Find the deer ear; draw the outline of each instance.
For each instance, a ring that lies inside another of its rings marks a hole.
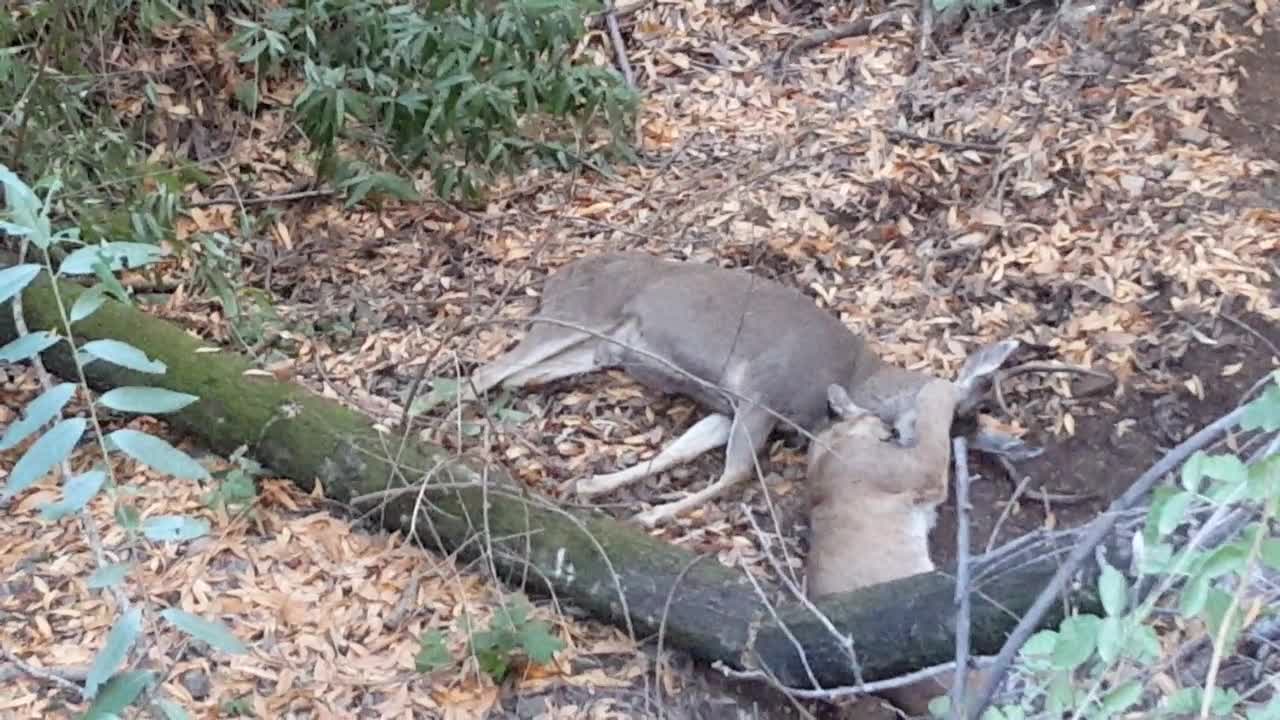
[[[829,407],[833,414],[842,419],[846,419],[869,413],[868,411],[857,405],[850,397],[843,386],[836,384],[830,384],[827,389],[827,398]]]
[[[959,393],[956,411],[958,415],[969,415],[990,389],[992,377],[1013,352],[1021,345],[1017,339],[1007,339],[1000,342],[986,346],[971,354],[966,360],[955,383]]]

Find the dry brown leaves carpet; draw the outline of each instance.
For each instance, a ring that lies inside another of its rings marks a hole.
[[[286,204],[261,237],[240,238],[252,263],[248,280],[276,297],[289,352],[263,351],[264,364],[392,424],[398,421],[410,379],[429,358],[428,377],[448,377],[498,353],[523,331],[517,323],[470,326],[469,321],[527,316],[544,274],[579,254],[626,248],[745,266],[803,288],[898,363],[948,374],[977,343],[1014,335],[1062,361],[1110,370],[1124,380],[1195,384],[1212,379],[1159,377],[1151,360],[1229,302],[1272,319],[1279,317],[1266,285],[1274,272],[1280,214],[1254,191],[1276,164],[1244,154],[1205,128],[1209,107],[1234,113],[1235,54],[1275,17],[1264,0],[1249,4],[1160,0],[1139,6],[1103,3],[1071,12],[971,23],[914,77],[904,74],[916,53],[913,27],[840,40],[777,66],[780,51],[810,28],[848,20],[846,7],[797,5],[790,25],[763,5],[654,2],[624,18],[630,57],[646,94],[638,136],[643,163],[573,176],[533,170],[499,185],[485,210],[473,213],[431,201],[358,212],[315,198]],[[496,688],[463,659],[459,616],[487,617],[501,598],[483,573],[333,518],[324,502],[269,481],[251,518],[208,511],[197,486],[122,467],[143,491],[148,512],[204,514],[215,523],[213,536],[185,546],[125,546],[117,533],[102,538],[112,558],[133,557],[135,597],[228,620],[254,647],[251,655],[230,660],[186,646],[174,632],[154,628],[143,663],[172,670],[164,691],[210,717],[219,702],[246,697],[259,717],[479,717],[509,702],[515,688]],[[533,416],[495,437],[471,436],[430,417],[419,426],[424,437],[462,449],[490,451],[532,486],[555,495],[572,479],[646,458],[693,420],[689,402],[655,397],[613,374],[522,396],[515,405]],[[115,611],[110,598],[85,587],[93,562],[75,522],[41,523],[33,508],[56,487],[51,480],[15,503],[0,530],[6,590],[1,596],[4,647],[41,668],[82,668],[101,644]],[[589,687],[592,694],[553,694],[530,717],[632,717],[646,705],[606,691],[618,685],[647,698],[650,666],[618,632],[541,608],[570,646],[551,668],[523,668],[518,689]],[[298,87],[274,87],[275,108],[227,135],[229,156],[217,166],[252,171],[254,186],[237,188],[241,198],[286,192],[308,174],[283,111]],[[760,545],[746,527],[738,496],[660,531],[667,538],[732,563],[761,564]],[[1012,421],[1069,435],[1074,427],[1069,378],[1021,378],[1018,393],[1037,400]],[[164,54],[131,58],[139,68],[161,71],[188,62],[221,78],[238,72],[215,34],[185,30]],[[62,717],[73,698],[20,673],[0,690],[0,713],[10,717]],[[207,87],[171,83],[161,98],[183,122],[207,122],[221,132],[233,124],[199,99]],[[448,629],[459,666],[433,676],[412,668],[419,632]],[[641,487],[616,509],[620,517],[714,472],[716,458]],[[230,340],[216,309],[180,294],[163,313],[216,340]],[[798,496],[800,457],[778,446],[772,454],[769,493],[784,504]],[[237,237],[242,208],[230,203],[197,207],[183,232],[219,230]],[[3,379],[7,421],[35,391],[32,373],[12,368]],[[598,33],[591,51],[607,63],[609,50]],[[192,200],[232,197],[227,185]],[[764,494],[752,488],[745,496],[759,510]],[[99,502],[94,509],[105,528],[109,509]]]

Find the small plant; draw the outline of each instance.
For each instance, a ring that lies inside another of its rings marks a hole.
[[[1102,614],[1070,613],[1056,629],[1037,632],[1023,645],[1015,671],[1030,689],[1016,702],[987,708],[983,720],[1020,720],[1033,717],[1081,717],[1101,720],[1124,716],[1142,705],[1145,718],[1238,717],[1247,720],[1280,720],[1280,694],[1263,706],[1251,697],[1267,686],[1268,678],[1248,693],[1216,686],[1211,674],[1209,687],[1186,687],[1167,694],[1147,686],[1169,657],[1157,633],[1157,615],[1174,616],[1177,627],[1203,626],[1218,660],[1234,648],[1248,622],[1275,615],[1274,596],[1244,601],[1243,596],[1260,569],[1280,572],[1280,540],[1275,537],[1274,524],[1280,505],[1280,439],[1280,375],[1278,371],[1262,394],[1247,406],[1239,429],[1264,433],[1265,447],[1248,459],[1229,453],[1196,452],[1182,465],[1179,486],[1157,489],[1135,542],[1136,578],[1132,581],[1101,558],[1098,588]],[[1209,547],[1201,530],[1239,510],[1246,519],[1232,535]],[[930,708],[935,717],[947,717],[949,698],[936,698]]]
[[[208,506],[230,510],[252,505],[257,496],[256,479],[264,474],[264,469],[257,461],[244,455],[248,447],[242,446],[229,456],[230,467],[210,474],[214,487],[206,496],[204,501]]]
[[[536,665],[549,663],[557,652],[565,647],[564,642],[555,636],[547,622],[530,618],[532,608],[525,596],[518,594],[511,597],[508,603],[498,608],[488,628],[481,630],[471,628],[468,620],[466,629],[469,640],[468,653],[477,659],[480,670],[499,683],[506,678],[515,661],[523,656]],[[440,630],[431,630],[420,636],[420,649],[414,660],[419,672],[432,672],[448,666],[454,661],[447,647],[445,635]]]
[[[395,176],[378,172],[355,160],[338,160],[336,153],[342,139],[359,140],[362,133],[375,132],[409,165],[427,164],[440,196],[474,198],[492,173],[509,171],[528,158],[542,158],[566,167],[578,160],[566,121],[578,131],[603,118],[611,134],[610,149],[623,151],[637,97],[613,70],[574,63],[572,50],[585,34],[585,16],[600,6],[595,0],[439,0],[411,5],[380,0],[293,0],[259,20],[236,18],[237,34],[229,45],[253,71],[238,95],[245,104],[257,101],[261,79],[300,69],[306,84],[294,104],[301,127],[315,148],[322,176],[333,177],[357,199],[376,193],[407,197],[413,189]]]
[[[22,419],[8,427],[0,440],[0,449],[11,449],[34,437],[11,471],[0,495],[7,502],[53,472],[60,471],[64,481],[61,498],[40,507],[41,516],[52,522],[77,513],[85,523],[95,522],[86,510],[93,499],[103,493],[113,505],[114,516],[130,536],[139,534],[154,542],[184,542],[206,535],[210,528],[204,519],[174,515],[153,515],[142,520],[143,513],[132,504],[136,494],[115,478],[109,455],[114,452],[177,478],[208,480],[209,472],[191,457],[159,437],[134,429],[119,429],[101,436],[100,410],[160,416],[182,410],[199,399],[194,396],[151,386],[124,386],[109,390],[88,406],[89,417],[64,417],[64,410],[78,387],[89,397],[84,368],[92,363],[109,363],[143,375],[164,375],[168,367],[120,339],[97,339],[77,346],[72,327],[98,313],[109,300],[129,304],[131,297],[113,273],[148,266],[164,254],[156,245],[126,242],[84,243],[77,229],[54,230],[48,217],[59,182],[47,182],[43,199],[7,167],[0,165],[6,210],[0,218],[0,231],[36,249],[43,263],[20,263],[0,271],[0,304],[17,299],[43,271],[55,280],[49,285],[60,314],[60,328],[23,332],[20,325],[18,337],[0,348],[1,362],[34,361],[43,353],[63,344],[82,382],[46,383],[46,390],[27,405]],[[144,607],[132,604],[118,586],[128,579],[129,565],[102,565],[89,577],[89,587],[114,591],[120,613],[88,670],[81,695],[91,702],[87,717],[118,715],[157,683],[158,674],[150,670],[123,670],[144,629]],[[172,607],[157,612],[158,617],[211,648],[233,654],[246,652],[244,644],[224,625]],[[70,456],[86,435],[96,436],[100,456],[94,466],[76,474],[70,469]],[[97,283],[68,301],[55,279],[61,276],[97,277]],[[53,250],[70,251],[55,268]],[[168,708],[163,697],[155,704]]]

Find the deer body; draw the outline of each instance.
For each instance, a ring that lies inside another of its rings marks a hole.
[[[825,425],[828,415],[827,386],[838,385],[860,405],[897,428],[902,444],[913,444],[915,393],[933,378],[884,363],[860,337],[797,290],[743,271],[726,269],[702,263],[669,261],[637,252],[598,254],[571,262],[548,277],[537,318],[528,334],[515,348],[474,372],[471,383],[475,395],[501,384],[508,387],[533,385],[609,367],[618,367],[652,390],[687,395],[711,412],[652,459],[624,470],[579,481],[576,492],[588,496],[604,493],[685,462],[709,450],[727,444],[725,467],[719,479],[701,491],[638,516],[648,526],[710,501],[753,474],[756,456],[781,418],[809,433]]]

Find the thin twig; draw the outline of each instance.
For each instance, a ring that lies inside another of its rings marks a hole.
[[[884,131],[888,136],[898,140],[919,144],[934,144],[942,147],[960,150],[969,150],[984,153],[995,153],[1000,151],[1000,146],[995,144],[966,141],[958,141],[920,135],[896,129],[888,129]],[[932,0],[925,0],[926,3]]]
[[[1007,457],[997,455],[996,458],[1005,471],[1006,476],[1014,487],[1014,494],[1010,501],[1017,500],[1023,497],[1045,504],[1057,504],[1066,506],[1079,504],[1093,500],[1101,496],[1101,493],[1063,494],[1026,488],[1026,481],[1032,479],[1030,475],[1025,476],[1024,481],[1017,481],[1018,470]]]
[[[854,697],[879,693],[888,690],[915,684],[921,681],[954,672],[956,665],[955,660],[896,677],[857,685],[823,689],[806,689],[783,687],[784,692],[793,697],[804,699],[835,700],[843,697]],[[730,668],[718,660],[711,666],[728,678],[745,680],[767,680],[767,674],[760,670],[741,671]],[[993,660],[989,657],[970,657],[970,665],[979,668],[989,665]]]
[[[962,716],[966,698],[966,681],[970,651],[970,550],[969,499],[970,477],[968,466],[967,446],[963,437],[953,438],[954,465],[956,478],[956,518],[957,566],[955,584],[955,599],[957,616],[955,634],[955,669],[951,694],[951,718],[958,718]]]
[[[88,700],[87,694],[82,686],[66,676],[73,671],[63,671],[51,670],[35,666],[23,660],[6,648],[0,646],[0,656],[10,663],[21,672],[31,677],[46,681],[74,694],[80,699]]]
[[[916,48],[915,65],[913,72],[921,72],[926,65],[932,42],[935,16],[933,4],[933,0],[920,0],[919,9],[919,35]]]
[[[666,626],[670,611],[676,592],[688,572],[698,563],[708,557],[703,554],[698,554],[688,561],[676,576],[669,590],[665,599],[657,633],[657,647],[654,659],[655,669],[655,674],[660,673],[663,663],[663,652],[666,635]],[[657,690],[657,701],[659,709],[659,716],[661,716],[662,690],[662,683],[660,680],[654,684]]]
[[[761,548],[789,591],[808,611],[812,613],[830,634],[837,639],[841,647],[847,654],[852,665],[855,679],[860,685],[865,683],[861,673],[861,668],[851,634],[841,634],[833,623],[793,582],[790,577],[784,574],[777,561],[768,550],[764,535],[745,503],[741,503],[742,510],[747,516],[753,529],[758,535]],[[749,569],[744,568],[744,572],[749,573]]]
[[[1229,313],[1220,311],[1218,315],[1221,319],[1225,320],[1250,334],[1264,344],[1271,352],[1273,357],[1280,358],[1280,348],[1271,340],[1255,328]]]
[[[792,44],[784,53],[784,60],[835,40],[866,35],[879,28],[896,28],[905,24],[910,14],[901,10],[897,10],[862,18],[836,27],[817,32]]]
[[[977,700],[965,715],[970,720],[977,720],[990,704],[1017,654],[1074,575],[1092,555],[1094,550],[1110,532],[1125,511],[1147,494],[1165,475],[1178,467],[1185,459],[1237,423],[1244,413],[1244,408],[1236,408],[1170,451],[1133,483],[1130,488],[1112,503],[1107,512],[1090,523],[1088,531],[1039,595],[1011,633],[996,657],[987,680],[983,685]]]
[[[755,591],[761,603],[766,609],[776,627],[778,627],[791,644],[799,657],[801,664],[812,687],[822,689],[822,685],[817,679],[803,646],[792,631],[789,625],[781,619],[774,604],[769,601],[768,596],[752,572],[748,570],[743,573]]]
[[[292,201],[317,197],[328,197],[337,194],[337,190],[329,189],[314,189],[273,195],[266,195],[247,198],[238,198],[239,192],[235,193],[238,197],[224,197],[189,203],[187,207],[198,208],[225,205],[239,205],[244,206]]]
[[[634,89],[636,85],[633,71],[628,59],[625,46],[620,31],[615,9],[615,4],[613,0],[607,0],[605,18],[609,36],[615,51],[616,60],[628,87]]]

